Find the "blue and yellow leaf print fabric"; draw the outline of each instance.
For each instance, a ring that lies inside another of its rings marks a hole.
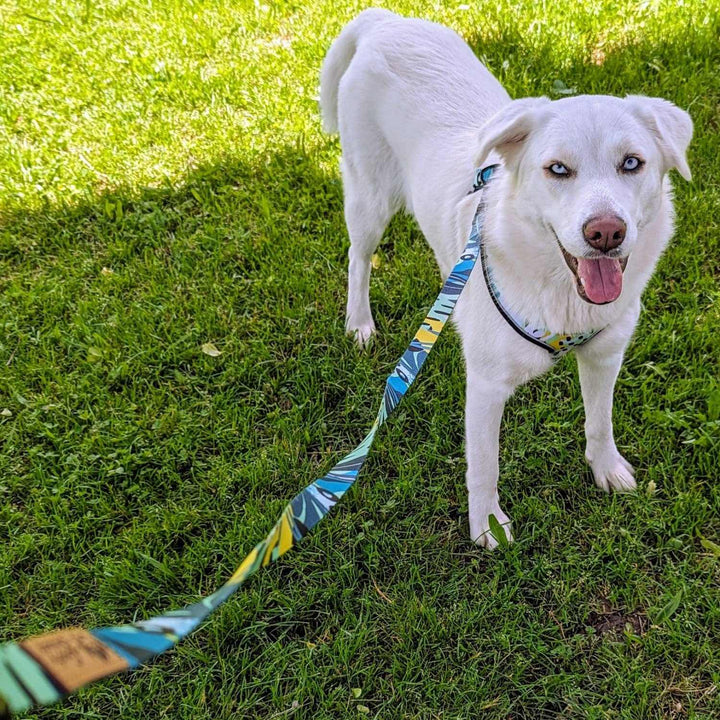
[[[170,649],[191,632],[236,591],[249,576],[287,552],[330,512],[357,479],[378,430],[397,406],[415,379],[452,312],[478,258],[483,216],[481,203],[474,218],[469,239],[462,255],[445,282],[438,297],[409,346],[386,381],[384,393],[374,424],[362,442],[327,473],[300,492],[287,506],[268,536],[250,552],[229,580],[213,594],[187,607],[127,625],[89,630],[71,628],[0,646],[0,716],[23,712],[36,705],[50,704],[94,681],[121,671],[136,668]],[[481,178],[483,184],[491,177],[493,167],[488,167]]]

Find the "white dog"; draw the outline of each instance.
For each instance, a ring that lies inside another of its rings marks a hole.
[[[675,167],[687,181],[691,177],[685,154],[693,132],[690,116],[666,100],[646,97],[580,96],[551,101],[544,97],[513,100],[456,33],[440,25],[372,8],[347,25],[329,50],[321,74],[321,104],[325,130],[340,133],[346,221],[350,237],[347,330],[363,345],[375,331],[369,300],[370,259],[391,217],[402,208],[414,215],[434,252],[443,275],[447,276],[465,245],[481,195],[486,205],[482,242],[489,278],[477,267],[456,307],[455,322],[462,339],[467,371],[466,435],[470,533],[477,543],[492,548],[498,543],[489,530],[489,515],[494,514],[511,540],[509,517],[500,508],[497,488],[500,423],[505,403],[515,388],[551,368],[556,355],[548,344],[602,330],[576,350],[586,417],[586,456],[600,489],[632,492],[636,487],[632,467],[617,450],[611,425],[614,384],[640,312],[640,296],[673,232],[673,211],[668,171]],[[481,192],[471,194],[475,169],[498,162],[494,177]]]

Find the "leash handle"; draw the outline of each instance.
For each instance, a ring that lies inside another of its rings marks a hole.
[[[467,245],[409,346],[386,381],[384,393],[375,421],[365,438],[324,476],[310,484],[289,503],[268,536],[250,552],[228,581],[211,595],[182,609],[170,611],[152,618],[127,625],[88,630],[72,628],[51,632],[19,642],[0,645],[0,718],[25,711],[36,705],[48,705],[94,681],[147,663],[150,659],[171,649],[232,595],[249,576],[287,552],[330,512],[357,479],[378,430],[397,406],[417,376],[455,307],[479,256],[484,204],[481,200],[474,218]],[[475,189],[480,189],[490,178],[495,166],[490,166],[477,173]]]

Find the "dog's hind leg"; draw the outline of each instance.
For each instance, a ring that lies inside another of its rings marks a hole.
[[[342,166],[345,201],[345,217],[351,244],[349,250],[348,291],[346,321],[346,331],[362,346],[366,345],[375,331],[375,326],[370,305],[369,290],[372,257],[382,237],[384,230],[397,208],[386,188],[379,187],[374,177],[359,173],[344,160]]]

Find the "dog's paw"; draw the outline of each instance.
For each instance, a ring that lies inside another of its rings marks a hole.
[[[592,461],[588,458],[594,477],[596,485],[605,492],[613,491],[626,493],[636,491],[636,484],[633,467],[619,452],[615,451],[604,458],[598,458]]]
[[[504,513],[497,503],[487,514],[482,513],[474,517],[470,516],[470,530],[473,541],[479,546],[492,550],[496,548],[500,543],[493,532],[490,522],[490,515],[493,515],[501,527],[500,532],[504,532],[507,542],[513,542],[511,530],[511,522],[508,516]]]
[[[369,323],[357,324],[349,322],[347,323],[346,330],[347,335],[353,337],[356,343],[362,348],[366,348],[369,344],[376,331],[375,325],[372,318]]]

